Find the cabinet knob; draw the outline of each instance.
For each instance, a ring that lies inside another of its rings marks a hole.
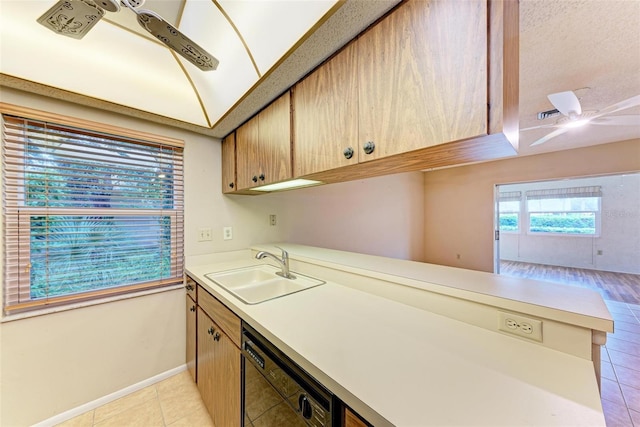
[[[372,141],[367,141],[363,146],[363,150],[365,153],[366,154],[370,154],[374,152],[375,148],[375,143]]]
[[[215,332],[213,328],[214,327],[210,327],[207,331],[208,334],[213,335],[214,335],[214,331]]]
[[[252,180],[255,184],[258,180],[258,177],[257,176],[253,176],[252,179]]]
[[[354,153],[354,151],[352,147],[348,147],[344,149],[343,154],[346,159],[350,159],[353,157]]]
[[[189,291],[191,291],[195,289],[193,285],[192,284],[188,284],[184,287]]]
[[[265,180],[265,176],[264,174],[260,174],[259,178],[262,182],[263,181]]]
[[[233,182],[231,182],[230,184],[229,182],[229,187],[231,188],[235,188],[233,187],[235,186]]]
[[[219,332],[215,332],[214,336],[213,337],[214,341],[219,341],[220,337],[220,333]]]
[[[195,312],[196,310],[196,309],[195,305],[191,307],[190,310],[191,312]]]

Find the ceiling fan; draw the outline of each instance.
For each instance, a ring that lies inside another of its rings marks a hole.
[[[574,128],[589,124],[599,125],[640,126],[640,115],[621,115],[605,117],[610,114],[640,105],[640,95],[632,97],[607,107],[598,111],[587,111],[583,112],[578,98],[573,91],[566,91],[548,95],[548,99],[556,109],[548,112],[542,113],[542,118],[560,114],[564,116],[552,124],[548,124],[521,129],[521,131],[525,131],[543,128],[559,128],[534,142],[529,146],[534,146],[542,144],[557,136],[565,133]]]
[[[122,5],[134,12],[137,16],[138,23],[146,30],[171,49],[203,71],[215,70],[219,64],[218,60],[155,12],[148,10],[139,9],[145,0],[60,0],[36,21],[56,33],[77,39],[83,38],[87,33],[105,14],[105,10],[109,12],[119,12]]]

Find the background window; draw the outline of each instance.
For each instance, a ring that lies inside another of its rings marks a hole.
[[[3,115],[3,179],[4,187],[5,273],[4,290],[5,312],[35,308],[48,304],[58,304],[134,291],[178,283],[182,281],[183,222],[182,147],[89,131],[44,122]]]
[[[502,232],[518,232],[520,229],[520,217],[521,193],[520,191],[516,191],[512,192],[499,192],[499,230]]]
[[[574,188],[546,190],[538,190],[527,192],[527,209],[529,217],[529,232],[534,233],[589,235],[593,236],[599,234],[599,222],[601,195],[600,187],[578,187]]]

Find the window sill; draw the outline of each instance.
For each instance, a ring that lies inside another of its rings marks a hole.
[[[154,294],[181,289],[185,289],[181,283],[169,286],[131,293],[98,299],[74,303],[66,305],[46,308],[13,314],[5,315],[0,319],[0,323],[5,323],[18,320],[52,314],[91,306],[119,301],[128,299],[141,297]]]

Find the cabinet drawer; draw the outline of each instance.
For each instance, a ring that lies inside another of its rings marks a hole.
[[[241,344],[241,319],[214,297],[210,293],[200,286],[198,286],[198,304],[207,314],[229,337],[238,348]]]
[[[189,296],[193,299],[193,301],[197,303],[197,295],[196,290],[198,286],[195,280],[190,277],[187,275],[185,275],[185,283],[184,281],[186,291]]]

